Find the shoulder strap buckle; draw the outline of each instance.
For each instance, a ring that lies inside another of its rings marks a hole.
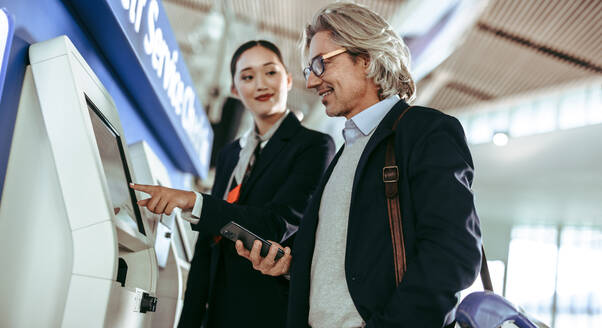
[[[399,178],[399,173],[398,166],[394,165],[396,166],[387,166],[383,167],[383,182],[386,183],[394,183],[398,182]]]

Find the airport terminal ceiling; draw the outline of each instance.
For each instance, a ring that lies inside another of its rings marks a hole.
[[[527,98],[540,93],[558,94],[586,81],[600,81],[602,74],[602,2],[591,0],[564,1],[464,0],[437,1],[433,0],[365,0],[358,1],[384,16],[405,39],[412,51],[412,73],[417,79],[418,98],[415,103],[436,108],[455,116],[472,115],[490,110],[490,104],[514,98]],[[598,185],[601,172],[592,156],[599,153],[600,147],[589,141],[600,133],[599,125],[584,130],[563,132],[553,137],[549,135],[523,138],[519,144],[513,142],[502,151],[490,145],[471,145],[477,168],[476,190],[481,215],[494,220],[537,220],[543,216],[548,223],[568,222],[591,224],[591,219],[602,216],[602,210],[594,199],[600,195]],[[305,89],[298,45],[303,27],[318,9],[330,1],[262,0],[243,1],[185,0],[163,0],[164,4],[184,58],[209,110],[210,119],[219,120],[221,113],[221,97],[227,97],[230,85],[229,58],[236,47],[247,40],[262,38],[274,41],[282,50],[286,64],[293,75],[294,87],[289,96],[289,106],[305,115],[305,124],[315,128],[316,121],[324,121],[323,107],[313,93]],[[508,164],[508,159],[525,158],[526,154],[531,154],[525,163]],[[558,177],[553,185],[546,176]],[[513,177],[500,182],[500,176]],[[339,135],[338,129],[332,129],[333,135]],[[533,205],[525,211],[525,203]],[[554,147],[548,144],[555,139]]]
[[[488,101],[598,76],[602,73],[602,38],[599,32],[602,28],[602,2],[594,0],[555,1],[473,0],[426,1],[418,0],[362,0],[357,2],[365,5],[382,15],[405,37],[413,52],[413,64],[421,63],[418,85],[418,103],[433,107],[455,114],[465,107]],[[308,116],[314,110],[321,108],[316,97],[305,89],[301,73],[298,43],[302,29],[315,11],[329,1],[265,0],[248,1],[232,0],[163,0],[164,5],[199,94],[203,94],[206,105],[220,104],[228,94],[230,79],[227,60],[237,45],[249,39],[264,38],[274,41],[281,47],[286,63],[293,75],[294,89],[289,98],[290,106]],[[450,36],[442,43],[437,37],[437,29],[450,31],[454,20],[463,22],[460,35]],[[429,46],[450,50],[446,57],[426,64],[422,57],[434,53]],[[210,118],[219,120],[220,110],[218,106],[211,106]]]

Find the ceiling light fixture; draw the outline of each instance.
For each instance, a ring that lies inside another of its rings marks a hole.
[[[508,144],[509,138],[508,134],[505,132],[495,132],[492,139],[493,143],[497,146],[504,146]]]

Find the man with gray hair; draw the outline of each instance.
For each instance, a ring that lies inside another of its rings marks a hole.
[[[458,292],[470,286],[477,276],[481,259],[481,237],[471,189],[473,165],[462,127],[456,119],[433,109],[407,105],[415,98],[415,85],[409,73],[410,56],[406,45],[383,18],[366,8],[350,3],[333,3],[319,10],[303,33],[303,48],[307,66],[304,70],[308,88],[316,90],[329,116],[347,118],[343,132],[345,143],[329,166],[304,215],[293,249],[287,327],[442,327],[453,323]],[[257,270],[273,275],[288,271],[283,261],[273,262],[274,249],[266,258],[260,258],[256,247],[249,257]]]

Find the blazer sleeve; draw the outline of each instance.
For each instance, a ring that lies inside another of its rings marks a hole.
[[[414,211],[416,252],[407,264],[407,271],[383,312],[375,315],[368,322],[367,327],[441,327],[454,321],[453,309],[457,302],[456,293],[468,287],[474,282],[480,266],[481,256],[480,248],[481,244],[479,222],[475,209],[471,187],[473,176],[473,162],[461,126],[455,118],[445,116],[423,137],[418,139],[409,159],[408,176],[411,204]]]
[[[273,200],[262,206],[252,206],[231,204],[217,197],[209,195],[203,195],[203,206],[200,219],[193,229],[215,235],[219,234],[219,229],[229,222],[233,220],[264,238],[280,242],[297,230],[303,213],[310,197],[316,188],[323,173],[334,153],[334,143],[328,135],[320,134],[315,134],[300,151],[294,163],[290,169],[290,173],[287,179],[278,189]]]

